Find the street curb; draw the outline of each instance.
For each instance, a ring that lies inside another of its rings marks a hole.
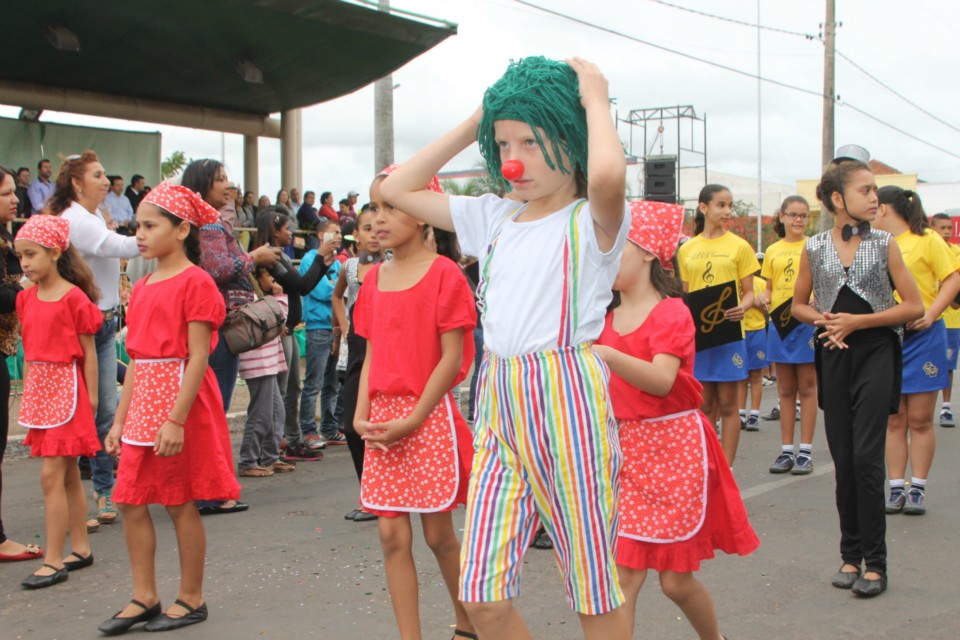
[[[15,458],[18,457],[29,457],[30,453],[29,447],[24,446],[23,441],[26,435],[13,435],[8,437],[5,457]],[[246,414],[245,412],[233,412],[226,415],[230,433],[242,433],[244,429]]]

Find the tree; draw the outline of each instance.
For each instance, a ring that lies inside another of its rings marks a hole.
[[[500,180],[495,180],[486,172],[486,164],[482,161],[478,161],[474,166],[483,172],[482,175],[470,178],[461,184],[453,180],[446,180],[442,181],[442,186],[445,192],[451,195],[459,195],[478,196],[490,193],[501,193],[503,188]]]
[[[192,159],[187,159],[182,151],[176,150],[161,162],[161,178],[165,180],[177,175]]]

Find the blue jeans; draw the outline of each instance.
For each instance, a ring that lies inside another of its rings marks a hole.
[[[324,373],[320,399],[321,419],[320,433],[325,438],[336,435],[339,431],[342,408],[339,402],[341,383],[337,369],[338,358],[331,354],[327,361]]]
[[[95,335],[95,346],[98,362],[98,408],[95,419],[98,436],[102,447],[104,440],[113,424],[117,405],[117,379],[116,318],[104,323]],[[97,494],[111,493],[114,486],[113,458],[102,448],[90,459],[93,488]]]
[[[468,412],[468,419],[472,421],[475,418],[476,396],[480,367],[483,358],[484,338],[483,328],[479,326],[474,329],[473,336],[476,351],[474,359],[474,369],[471,379]]]
[[[239,357],[230,353],[220,332],[217,346],[208,358],[208,364],[213,371],[215,375],[222,398],[225,414],[229,409],[239,370]],[[224,501],[196,501],[197,508],[224,505]]]
[[[333,341],[333,331],[327,329],[313,330],[307,329],[305,333],[306,351],[306,368],[301,397],[299,422],[301,431],[304,436],[317,433],[317,398],[323,388],[325,373],[328,362],[331,358],[331,352]]]

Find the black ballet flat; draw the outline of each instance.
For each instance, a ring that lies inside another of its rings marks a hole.
[[[69,571],[73,571],[91,566],[94,564],[94,558],[92,552],[85,557],[81,556],[75,552],[72,552],[69,557],[77,558],[77,560],[70,560],[64,561],[64,567]]]
[[[841,569],[831,578],[831,583],[834,587],[842,589],[851,589],[861,576],[861,572],[859,568],[856,572],[845,572]]]
[[[179,599],[174,603],[185,609],[187,613],[179,617],[172,617],[164,613],[147,623],[143,628],[145,631],[154,632],[171,631],[205,621],[208,616],[208,609],[205,602],[195,609]]]
[[[41,566],[53,569],[55,573],[43,576],[32,574],[28,576],[21,581],[21,585],[27,589],[39,589],[49,587],[59,583],[65,582],[69,577],[69,571],[65,568],[58,569],[51,565],[45,563]]]
[[[138,600],[132,599],[131,603],[143,609],[143,612],[135,616],[129,617],[118,617],[121,612],[119,612],[109,619],[99,625],[98,630],[104,634],[109,636],[122,634],[138,623],[145,622],[157,617],[163,612],[159,602],[149,608]]]
[[[864,577],[859,578],[852,587],[853,593],[859,597],[864,598],[871,598],[877,596],[886,591],[888,583],[886,573],[881,573],[879,579],[868,579]]]

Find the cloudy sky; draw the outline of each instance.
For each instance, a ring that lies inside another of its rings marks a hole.
[[[458,23],[459,33],[394,73],[396,158],[400,161],[471,113],[486,87],[500,76],[509,60],[535,54],[561,58],[577,55],[596,62],[606,74],[621,117],[631,109],[688,104],[707,117],[708,165],[713,170],[756,177],[760,156],[763,179],[789,184],[800,178],[816,177],[820,166],[821,98],[765,82],[762,86],[762,149],[758,155],[757,80],[644,44],[640,40],[753,74],[757,71],[757,29],[679,9],[672,4],[755,25],[758,9],[762,26],[817,35],[824,17],[824,1],[740,0],[530,0],[535,4],[570,17],[558,17],[516,0],[392,0],[392,6]],[[960,182],[960,55],[957,50],[960,3],[953,0],[837,0],[838,50],[875,77],[947,124],[905,102],[841,58],[837,59],[837,145],[854,141],[868,148],[874,157],[930,182]],[[373,92],[370,86],[342,98],[304,110],[304,186],[309,189],[334,192],[337,200],[354,187],[363,192],[373,173]],[[817,93],[822,90],[823,46],[819,41],[765,29],[760,37],[761,76]],[[221,134],[47,112],[44,120],[163,132],[163,156],[180,149],[191,157],[221,157]],[[261,192],[273,196],[280,186],[279,141],[263,139],[260,144]],[[227,134],[224,141],[226,162],[233,178],[242,179],[242,137]],[[470,169],[480,157],[475,147],[453,161],[447,169]],[[634,153],[642,156],[642,132],[635,129]],[[668,123],[666,153],[677,136]],[[625,38],[584,24],[579,20],[620,32]],[[621,138],[629,145],[629,127],[620,125]],[[0,107],[0,115],[17,116],[14,108]],[[947,154],[908,136],[945,148]],[[904,131],[910,136],[878,123],[878,119]]]

